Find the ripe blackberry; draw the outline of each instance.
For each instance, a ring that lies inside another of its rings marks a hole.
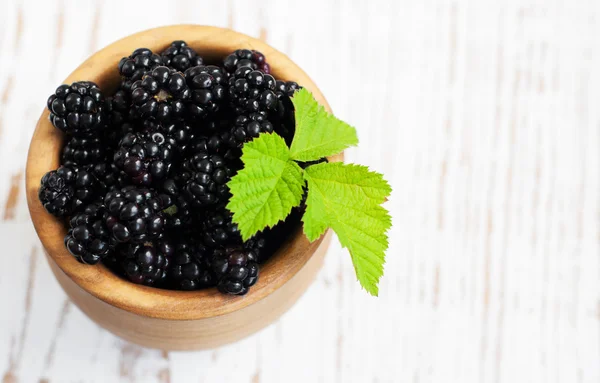
[[[107,97],[106,107],[108,120],[111,127],[120,126],[125,123],[134,121],[138,119],[135,109],[131,108],[132,104],[130,96],[130,91],[122,88],[115,92],[111,97]]]
[[[199,152],[207,152],[213,154],[219,153],[224,146],[224,142],[219,134],[214,134],[209,137],[199,135],[195,137],[190,143],[189,148],[189,152],[193,154]]]
[[[260,133],[272,133],[274,130],[274,125],[268,119],[267,113],[263,112],[256,112],[245,115],[241,115],[237,117],[226,140],[230,147],[241,147],[246,142],[258,137]]]
[[[125,186],[126,180],[126,176],[112,163],[104,161],[93,165],[89,165],[87,169],[93,176],[96,181],[96,186],[98,189],[97,195],[103,199],[104,199],[106,192],[121,188],[121,187]]]
[[[294,93],[298,90],[302,88],[303,87],[299,86],[296,82],[290,81],[286,81],[288,82],[278,80],[277,79],[275,87],[276,93],[280,98],[283,94],[289,97],[292,97]]]
[[[211,266],[213,272],[218,282],[217,286],[220,292],[235,295],[243,295],[247,293],[249,288],[257,282],[259,274],[259,266],[255,261],[251,260],[250,251],[240,247],[232,247],[222,250],[215,251],[212,259]]]
[[[57,88],[54,94],[50,96],[47,102],[47,106],[50,111],[50,120],[55,127],[67,134],[72,135],[83,135],[94,134],[105,128],[106,124],[105,99],[97,85],[95,83],[87,81],[75,82],[70,85],[63,84]]]
[[[173,123],[163,124],[157,129],[164,134],[164,138],[174,151],[180,154],[184,153],[189,145],[193,140],[195,135],[194,130],[190,124],[183,120],[181,120]]]
[[[83,168],[73,168],[65,166],[61,166],[56,170],[51,171],[45,174],[41,180],[41,185],[38,196],[42,204],[48,213],[58,217],[67,216],[80,210],[86,204],[93,201],[98,191],[93,188],[96,186],[96,181],[92,174]]]
[[[148,186],[155,182],[159,182],[167,177],[173,161],[174,152],[171,144],[167,141],[162,133],[156,132],[151,133],[127,133],[120,141],[118,150],[115,153],[113,158],[115,166],[126,174],[134,184]]]
[[[190,158],[184,161],[177,178],[182,188],[184,195],[193,206],[198,207],[204,207],[214,205],[226,201],[229,197],[229,190],[226,184],[230,180],[232,171],[226,164],[222,156],[210,154],[202,151],[196,153]]]
[[[162,59],[160,55],[155,54],[150,50],[146,48],[138,48],[129,56],[121,59],[118,65],[119,72],[122,78],[121,85],[124,90],[129,90],[134,82],[142,79],[143,75],[147,72],[162,64]]]
[[[290,146],[295,132],[295,120],[294,107],[291,98],[296,91],[302,88],[295,82],[276,81],[276,94],[278,98],[278,103],[275,114],[272,118],[275,123],[274,131],[284,138],[288,146]]]
[[[62,151],[61,160],[62,165],[70,167],[81,167],[103,161],[105,156],[104,144],[100,138],[96,136],[74,136],[69,138]]]
[[[141,118],[145,119],[154,118],[160,121],[170,121],[182,116],[185,108],[184,102],[190,99],[190,91],[185,81],[183,74],[164,66],[158,66],[151,71],[146,73],[141,79],[133,83],[131,87],[131,99],[135,109]]]
[[[224,59],[223,66],[230,73],[234,73],[238,69],[244,67],[248,67],[254,70],[259,70],[266,74],[270,74],[270,66],[266,61],[265,57],[261,52],[254,50],[241,49],[233,52]]]
[[[116,241],[120,243],[130,242],[137,243],[141,243],[158,237],[163,231],[165,224],[165,219],[162,211],[165,207],[157,194],[149,189],[138,188],[134,186],[128,186],[118,190],[109,191],[106,195],[104,201],[107,211],[105,218],[105,223]]]
[[[224,207],[220,207],[220,208],[207,212],[201,224],[203,244],[212,248],[217,248],[227,246],[238,245],[242,243],[241,235],[236,224],[232,222],[231,215]]]
[[[248,256],[249,260],[259,263],[263,263],[270,255],[268,250],[266,238],[270,229],[266,229],[263,233],[259,233],[243,244],[244,249],[248,252]]]
[[[122,251],[121,256],[123,257],[122,264],[127,278],[134,283],[152,286],[161,285],[166,282],[168,274],[168,270],[174,254],[174,247],[166,240],[160,239],[152,242],[134,243],[126,245]]]
[[[208,250],[198,243],[192,240],[187,240],[183,239],[176,248],[170,275],[176,287],[185,290],[196,290],[202,288],[213,286],[215,282],[209,265],[210,255]]]
[[[232,175],[244,166],[241,160],[241,148],[235,147],[229,147],[228,144],[231,141],[229,133],[222,132],[220,133],[215,133],[209,137],[199,136],[194,138],[189,147],[189,152],[193,154],[202,151],[211,154],[218,154],[223,158],[227,167],[231,170]]]
[[[172,229],[187,229],[193,226],[193,216],[192,208],[187,200],[180,192],[176,182],[172,179],[167,179],[162,186],[162,193],[160,197],[165,208],[163,211],[165,218],[167,228]]]
[[[192,118],[201,118],[217,112],[226,95],[227,91],[228,77],[222,69],[216,66],[205,66],[201,65],[188,68],[185,72],[185,76],[188,86],[192,91],[191,102],[188,108],[189,113]]]
[[[110,233],[106,227],[103,220],[103,216],[105,209],[103,205],[99,203],[93,203],[86,206],[83,212],[72,217],[70,221],[70,228],[65,238],[65,245],[69,252],[80,262],[91,265],[97,263],[111,253],[110,238]]]
[[[203,59],[197,54],[195,50],[188,46],[186,42],[182,41],[175,41],[161,53],[162,60],[165,65],[178,71],[182,72],[191,67],[198,66],[203,64]]]
[[[229,80],[229,87],[228,89],[229,97],[234,108],[235,114],[239,115],[262,111],[276,111],[278,104],[278,98],[275,92],[276,81],[272,76],[257,70],[253,70],[249,67],[241,67],[235,71]]]
[[[103,142],[105,142],[107,151],[114,154],[114,152],[118,149],[120,141],[126,134],[135,132],[139,131],[139,124],[131,122],[126,122],[119,125],[112,125],[104,131]],[[112,154],[107,157],[112,158]]]

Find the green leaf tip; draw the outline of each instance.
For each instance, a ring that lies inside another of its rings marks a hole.
[[[355,128],[337,118],[328,112],[318,103],[310,92],[303,87],[293,95],[292,102],[294,104],[296,119],[296,132],[290,150],[291,158],[298,161],[315,161],[325,157],[337,154],[350,147],[358,144],[358,138]]]

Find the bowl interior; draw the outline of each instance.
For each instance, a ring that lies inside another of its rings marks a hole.
[[[120,278],[102,265],[90,266],[80,264],[66,250],[63,240],[66,233],[66,225],[45,211],[38,198],[40,179],[45,173],[58,167],[63,136],[48,120],[48,112],[45,108],[38,122],[29,149],[26,180],[27,199],[33,223],[40,239],[48,255],[73,281],[90,294],[112,305],[140,315],[156,318],[186,320],[206,318],[224,314],[240,309],[256,302],[273,292],[297,273],[320,245],[322,238],[312,243],[307,240],[300,230],[296,231],[261,269],[261,275],[256,285],[243,297],[222,295],[214,288],[196,291],[176,291],[153,288],[134,284]],[[286,56],[259,40],[227,29],[193,25],[178,25],[152,29],[129,36],[106,47],[89,58],[65,79],[64,83],[85,80],[95,81],[108,95],[117,88],[119,81],[117,65],[121,58],[130,55],[135,48],[144,47],[159,52],[175,40],[184,40],[209,61],[217,62],[233,50],[243,48],[260,50],[265,55],[276,78],[296,82],[310,90],[318,101],[329,111],[329,106],[320,91],[310,78]],[[341,155],[330,160],[341,160]]]

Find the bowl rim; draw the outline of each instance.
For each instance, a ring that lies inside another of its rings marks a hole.
[[[69,254],[64,245],[65,224],[45,211],[38,198],[39,185],[42,174],[58,167],[63,134],[52,126],[48,118],[49,112],[45,107],[36,126],[29,148],[26,170],[27,201],[32,221],[50,262],[55,262],[58,267],[82,289],[93,296],[111,305],[136,314],[153,318],[175,320],[194,320],[224,315],[241,309],[264,299],[297,274],[321,244],[324,236],[311,244],[299,229],[261,268],[261,276],[255,286],[243,297],[220,294],[216,288],[193,291],[180,291],[160,289],[134,284],[119,277],[102,265],[90,266],[79,263]],[[329,105],[317,86],[304,71],[285,55],[260,40],[229,29],[209,26],[184,24],[154,28],[133,34],[111,43],[88,58],[65,79],[64,83],[85,80],[95,81],[103,89],[116,89],[119,78],[117,67],[118,61],[140,47],[146,47],[158,52],[176,40],[184,40],[201,54],[210,57],[222,57],[233,50],[243,48],[260,50],[268,59],[273,74],[278,78],[297,82],[309,90],[326,110],[331,111]],[[329,159],[333,161],[342,161],[342,154]]]

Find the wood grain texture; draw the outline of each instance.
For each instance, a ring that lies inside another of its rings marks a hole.
[[[3,257],[14,265],[0,270],[0,379],[9,382],[271,382],[482,382],[597,383],[600,379],[600,155],[600,45],[600,4],[596,1],[535,0],[493,1],[316,1],[176,1],[157,14],[159,1],[147,0],[142,8],[137,1],[3,0],[0,15],[0,96],[0,130],[0,217],[4,217],[13,175],[23,172],[25,154],[41,107],[56,85],[96,49],[133,32],[172,23],[196,23],[232,27],[251,36],[264,36],[269,44],[287,54],[314,79],[338,115],[358,128],[361,145],[347,152],[347,160],[367,164],[385,173],[395,188],[388,204],[393,216],[391,246],[378,300],[368,297],[357,285],[348,255],[334,243],[315,284],[279,322],[242,342],[209,351],[168,353],[131,346],[99,328],[75,307],[65,309],[65,296],[46,265],[27,212],[24,187],[20,187],[10,220],[0,222]]]

